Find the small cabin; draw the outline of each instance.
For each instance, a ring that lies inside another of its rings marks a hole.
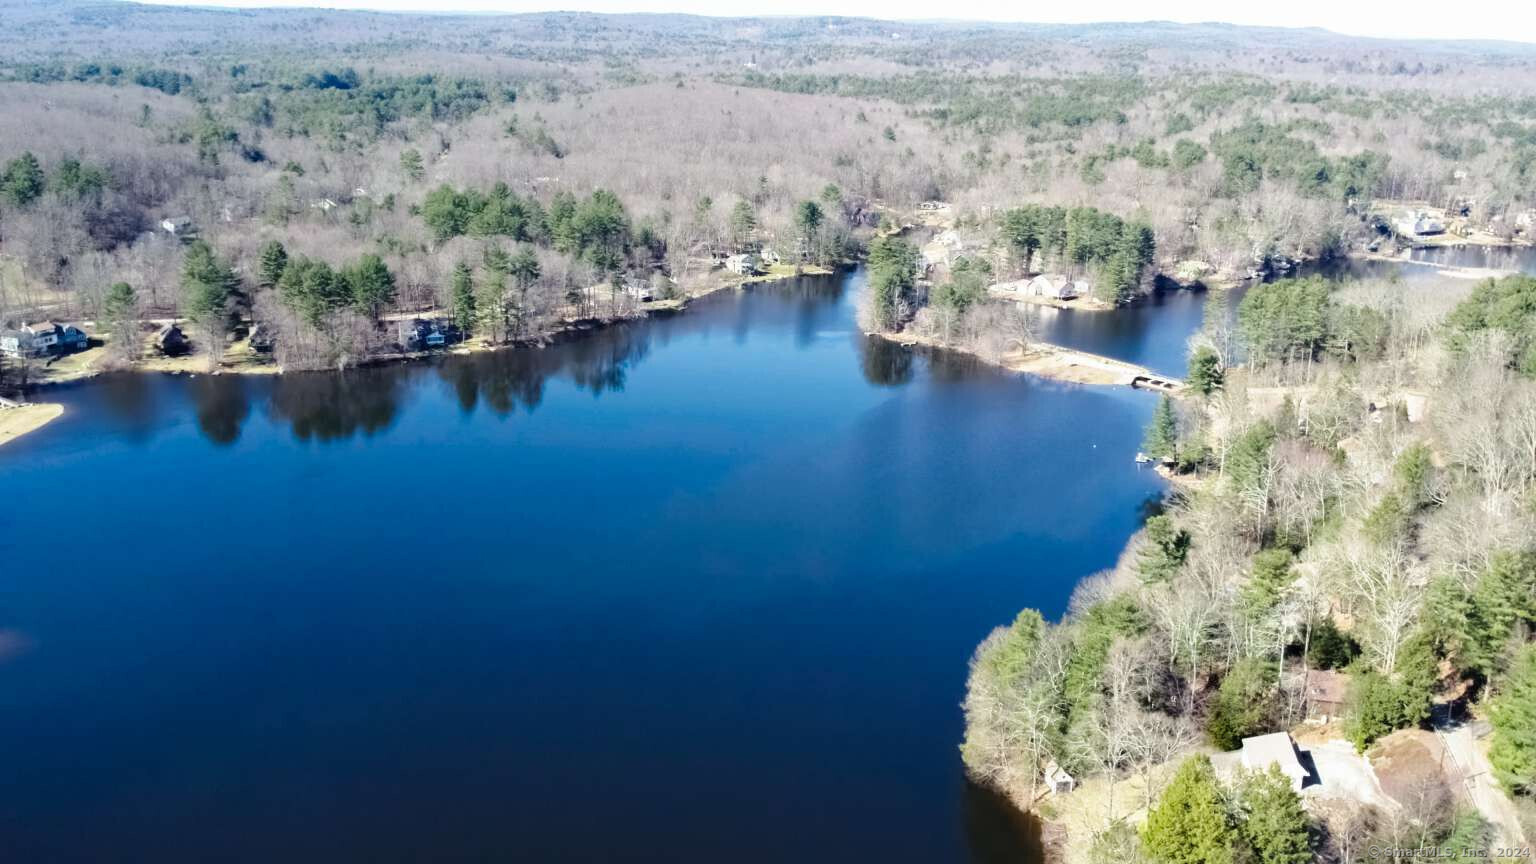
[[[275,346],[275,336],[271,329],[258,321],[251,329],[249,336],[248,343],[252,351],[259,353],[271,353]]]
[[[1058,795],[1070,793],[1075,790],[1075,778],[1063,769],[1054,761],[1049,761],[1045,767],[1044,779],[1049,795]]]
[[[1278,732],[1243,739],[1241,747],[1241,764],[1247,771],[1264,772],[1277,765],[1281,772],[1290,779],[1292,788],[1299,792],[1310,774],[1302,765],[1293,741],[1288,732]]]
[[[1325,722],[1342,714],[1348,699],[1350,680],[1347,674],[1329,670],[1309,670],[1306,674],[1304,687],[1307,716],[1309,720]]]
[[[402,349],[409,351],[416,351],[439,348],[460,341],[460,335],[457,328],[449,322],[442,320],[413,319],[400,322],[398,342]]]
[[[153,340],[156,349],[166,356],[179,356],[187,353],[190,348],[190,344],[182,330],[175,323],[163,327],[157,331]]]

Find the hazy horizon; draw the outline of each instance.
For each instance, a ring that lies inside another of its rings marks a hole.
[[[1017,5],[993,0],[959,0],[944,6],[944,15],[935,15],[935,7],[912,0],[837,0],[830,2],[748,0],[724,4],[702,0],[564,0],[552,5],[524,0],[450,0],[440,8],[425,8],[421,0],[155,0],[143,0],[152,4],[251,9],[301,8],[428,14],[520,14],[546,12],[587,12],[609,14],[683,14],[713,17],[816,17],[829,15],[909,22],[1084,24],[1167,22],[1181,24],[1219,24],[1325,30],[1342,35],[1392,39],[1477,40],[1536,43],[1536,7],[1506,9],[1498,16],[1447,16],[1425,2],[1397,6],[1409,13],[1382,17],[1367,6],[1307,0],[1282,5],[1237,9],[1214,0],[1183,0],[1149,6],[1121,0],[1085,0],[1067,7],[1037,6],[1020,15]]]

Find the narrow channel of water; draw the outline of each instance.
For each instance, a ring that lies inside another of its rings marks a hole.
[[[1228,290],[1182,289],[1169,284],[1142,302],[1111,313],[1046,307],[1030,307],[1038,338],[1046,342],[1131,362],[1174,377],[1186,373],[1188,341],[1203,325],[1208,302],[1223,302],[1225,314],[1232,315],[1249,287],[1246,282]],[[1306,266],[1302,275],[1314,273],[1338,280],[1366,278],[1398,278],[1406,280],[1468,278],[1465,273],[1452,278],[1445,268],[1511,271],[1536,274],[1536,248],[1462,246],[1412,250],[1409,260],[1391,261],[1348,258]]]

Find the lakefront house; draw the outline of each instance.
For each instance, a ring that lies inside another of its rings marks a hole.
[[[89,346],[89,338],[85,332],[73,325],[61,325],[51,321],[45,321],[24,325],[16,329],[0,330],[0,354],[15,358],[33,358],[63,355],[83,350]]]

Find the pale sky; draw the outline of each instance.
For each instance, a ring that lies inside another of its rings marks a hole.
[[[1512,0],[1462,4],[1405,0],[1386,3],[1369,0],[1191,0],[1057,0],[1053,3],[1023,0],[723,0],[194,0],[157,0],[181,5],[258,7],[313,7],[391,11],[490,12],[586,11],[599,12],[669,12],[729,16],[784,15],[837,15],[893,19],[957,19],[1059,23],[1161,20],[1184,22],[1222,21],[1231,23],[1291,27],[1320,27],[1340,33],[1394,38],[1491,39],[1536,42],[1536,1]]]

